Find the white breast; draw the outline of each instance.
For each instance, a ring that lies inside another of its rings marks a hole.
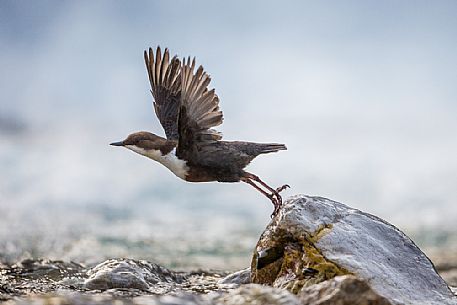
[[[187,165],[185,160],[181,160],[175,155],[176,149],[174,149],[167,154],[163,156],[160,150],[146,150],[142,148],[138,147],[134,145],[126,145],[127,148],[135,152],[145,156],[158,162],[164,165],[178,177],[184,180],[189,171],[189,167]]]

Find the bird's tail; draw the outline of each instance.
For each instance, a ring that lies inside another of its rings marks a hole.
[[[262,144],[262,146],[260,148],[259,154],[263,154],[267,153],[276,152],[282,150],[287,150],[287,148],[284,144],[270,143],[268,144]]]

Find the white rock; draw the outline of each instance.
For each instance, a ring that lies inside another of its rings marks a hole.
[[[362,279],[367,281],[373,290],[396,304],[457,304],[457,300],[443,279],[439,276],[430,260],[407,236],[394,226],[379,218],[325,198],[299,195],[286,201],[278,216],[278,229],[291,231],[293,235],[301,234],[314,236],[322,227],[328,227],[314,244],[328,260],[332,261]]]

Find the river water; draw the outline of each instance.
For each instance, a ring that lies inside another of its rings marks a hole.
[[[71,121],[51,126],[4,123],[0,143],[0,261],[12,262],[25,258],[44,258],[70,260],[85,263],[99,262],[110,257],[125,257],[149,260],[168,267],[186,269],[198,268],[239,269],[249,265],[251,252],[260,234],[269,221],[272,207],[269,201],[247,185],[210,183],[194,184],[181,181],[160,165],[122,148],[108,146],[110,142],[124,138],[128,124],[103,126],[87,124]],[[371,163],[368,171],[358,158],[347,158],[344,164],[333,160],[341,157],[342,148],[329,149],[323,141],[313,149],[302,147],[285,135],[285,142],[291,144],[288,151],[260,157],[249,168],[275,187],[288,182],[292,188],[284,192],[285,197],[298,193],[305,193],[327,197],[380,216],[404,230],[424,249],[444,249],[455,248],[457,244],[455,229],[456,211],[452,194],[453,177],[439,167],[433,168],[430,177],[414,176],[412,172],[389,173],[391,168],[375,167],[376,163]],[[435,177],[430,189],[423,187],[425,182]]]

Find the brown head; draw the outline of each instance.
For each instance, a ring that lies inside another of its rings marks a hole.
[[[160,151],[162,155],[168,154],[176,145],[175,141],[170,141],[162,137],[156,135],[152,133],[144,131],[140,131],[129,135],[125,140],[118,142],[114,142],[109,145],[116,146],[122,146],[127,148],[137,153],[148,156],[151,152]]]

